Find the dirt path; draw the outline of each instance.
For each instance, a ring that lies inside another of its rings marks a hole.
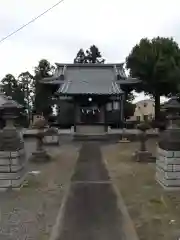
[[[121,228],[122,222],[121,223],[122,216],[117,206],[117,201],[115,193],[113,191],[109,178],[108,173],[103,163],[100,148],[100,144],[96,143],[87,143],[82,146],[79,157],[71,183],[70,193],[66,203],[64,216],[62,224],[62,229],[59,240],[107,240],[111,239],[116,240],[121,240],[125,239]]]

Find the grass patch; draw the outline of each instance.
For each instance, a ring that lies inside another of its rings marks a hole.
[[[180,192],[166,192],[155,180],[155,175],[156,167],[155,163],[138,163],[133,161],[132,154],[138,147],[138,143],[134,143],[120,144],[108,146],[103,149],[103,154],[107,161],[110,174],[122,194],[129,211],[131,217],[134,222],[140,240],[161,240],[180,239]],[[152,140],[148,142],[148,147],[155,157],[156,149],[156,142]]]

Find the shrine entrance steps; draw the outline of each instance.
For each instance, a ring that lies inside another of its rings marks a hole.
[[[105,134],[84,134],[77,133],[73,134],[73,140],[78,141],[107,141],[109,138],[108,134],[104,133]]]

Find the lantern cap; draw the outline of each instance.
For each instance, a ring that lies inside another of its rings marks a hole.
[[[9,97],[3,96],[5,97],[4,100],[5,100],[4,103],[3,102],[0,106],[0,109],[20,109],[24,107],[16,102],[17,101],[12,100],[12,97],[8,96]]]

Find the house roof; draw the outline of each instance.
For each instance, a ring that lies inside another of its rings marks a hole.
[[[57,93],[62,94],[70,95],[83,94],[89,94],[106,95],[119,94],[123,93],[120,86],[122,84],[131,84],[139,82],[139,80],[131,78],[127,78],[125,72],[123,68],[123,64],[68,64],[64,64],[56,63],[57,67],[55,73],[52,77],[43,79],[42,83],[47,84],[54,84],[59,85],[59,89],[58,89]]]

